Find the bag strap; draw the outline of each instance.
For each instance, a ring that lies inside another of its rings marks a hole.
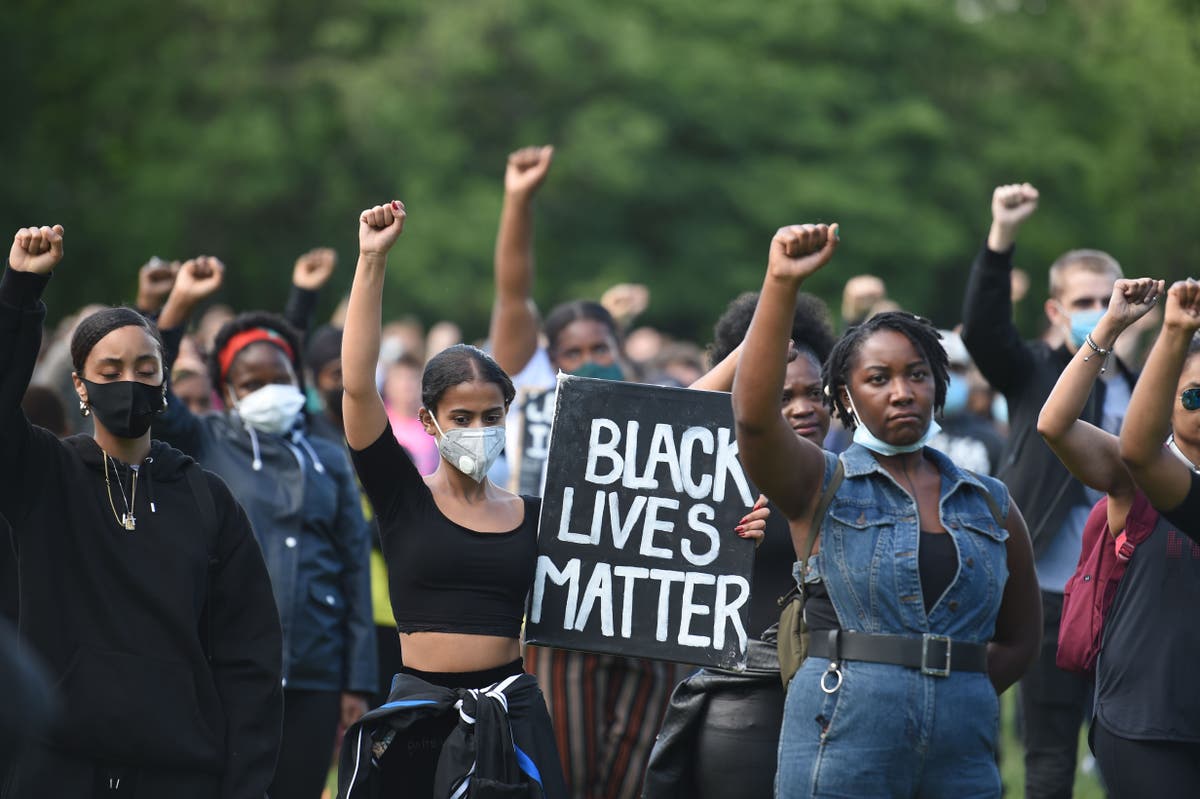
[[[1005,519],[1002,515],[1000,507],[997,501],[991,491],[977,473],[973,471],[964,469],[963,471],[975,477],[979,482],[983,490],[984,498],[995,521],[998,526],[1004,527],[1005,523]]]
[[[810,557],[822,524],[834,497],[844,478],[844,467],[840,457],[836,461],[835,469],[816,506],[810,525],[801,559],[802,565],[802,575],[807,569],[807,564]]]
[[[207,539],[208,561],[207,584],[207,594],[202,612],[203,636],[201,643],[206,658],[212,660],[212,622],[211,599],[213,587],[213,574],[219,562],[217,554],[218,528],[218,520],[215,503],[210,487],[202,469],[197,463],[193,462],[184,469],[191,491],[199,509],[199,517]]]

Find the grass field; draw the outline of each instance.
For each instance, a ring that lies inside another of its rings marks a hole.
[[[1016,689],[1005,692],[1001,699],[1001,735],[1002,743],[1001,772],[1006,799],[1021,799],[1025,796],[1024,781],[1023,749],[1016,732],[1015,722],[1016,710]],[[1080,736],[1077,774],[1075,784],[1074,799],[1104,799],[1105,794],[1098,781],[1098,771],[1092,762],[1090,774],[1086,769],[1090,756],[1086,740],[1086,727]]]

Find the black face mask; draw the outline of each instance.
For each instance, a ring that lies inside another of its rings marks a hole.
[[[139,438],[148,431],[155,416],[166,410],[165,385],[154,386],[135,381],[121,381],[99,384],[80,378],[88,390],[88,405],[106,429],[118,437],[134,439]]]

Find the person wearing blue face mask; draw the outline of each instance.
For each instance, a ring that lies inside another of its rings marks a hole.
[[[785,372],[787,332],[801,285],[831,259],[838,244],[837,225],[797,225],[781,228],[772,241],[762,292],[737,369],[732,396],[739,449],[747,474],[788,519],[798,556],[815,553],[793,569],[807,599],[808,656],[788,684],[779,748],[776,796],[782,799],[817,796],[923,797],[1000,796],[1001,780],[994,753],[998,735],[999,694],[1018,679],[1038,651],[1039,603],[1030,542],[1022,515],[999,480],[964,471],[928,444],[939,428],[934,416],[946,397],[947,357],[930,322],[905,312],[884,312],[848,330],[831,351],[822,371],[826,404],[853,433],[853,443],[839,457],[794,434],[777,410]]]
[[[969,276],[963,308],[963,340],[981,374],[1007,400],[1010,434],[998,476],[1005,482],[1029,519],[1043,604],[1043,642],[1038,661],[1022,681],[1020,695],[1024,726],[1026,794],[1031,799],[1071,797],[1080,729],[1093,691],[1086,677],[1060,670],[1055,662],[1064,588],[1078,561],[1087,516],[1099,496],[1073,477],[1035,430],[1039,412],[1064,369],[1078,350],[1086,350],[1105,361],[1105,369],[1091,391],[1080,419],[1116,435],[1124,419],[1136,376],[1091,335],[1109,302],[1115,282],[1123,276],[1117,260],[1099,250],[1073,250],[1059,257],[1049,269],[1050,296],[1043,308],[1051,329],[1041,340],[1023,341],[1013,321],[1011,290],[1014,244],[1019,228],[1037,209],[1039,192],[1027,183],[997,187],[992,196],[992,223],[986,243],[977,256]]]
[[[930,445],[948,455],[959,467],[985,475],[993,475],[999,466],[1003,440],[992,420],[977,413],[971,407],[972,395],[978,392],[989,392],[989,387],[974,367],[959,334],[951,330],[941,330],[941,342],[948,358],[948,382],[941,417],[941,431],[931,439]]]

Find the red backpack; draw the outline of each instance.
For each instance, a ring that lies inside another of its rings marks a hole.
[[[1093,674],[1101,647],[1104,620],[1111,607],[1121,579],[1137,546],[1149,537],[1157,524],[1159,515],[1142,492],[1137,491],[1126,520],[1125,530],[1114,539],[1109,528],[1107,517],[1108,497],[1103,497],[1093,508],[1085,524],[1081,554],[1076,570],[1065,586],[1056,662],[1059,668],[1068,671]]]

